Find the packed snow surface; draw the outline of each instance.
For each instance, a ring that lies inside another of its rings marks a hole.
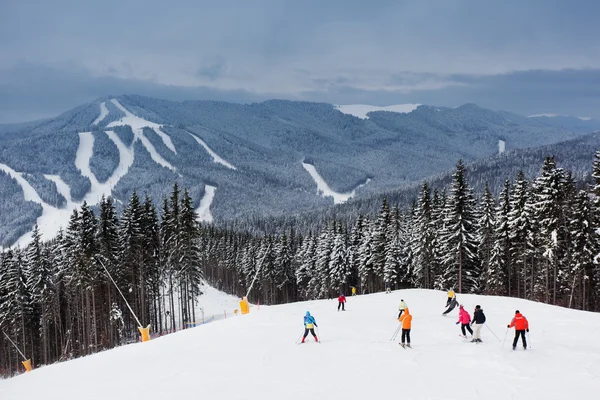
[[[205,185],[205,193],[203,197],[200,202],[199,207],[195,210],[198,216],[197,220],[205,222],[213,222],[213,217],[210,211],[210,207],[214,198],[215,194],[217,188],[215,186]]]
[[[214,162],[217,163],[221,164],[225,166],[230,169],[236,170],[237,168],[230,163],[225,160],[217,154],[201,139],[195,135],[189,132],[188,132],[211,156],[212,157]]]
[[[98,125],[108,114],[108,110],[106,106],[105,102],[101,102],[103,103],[100,103],[100,114],[97,118],[92,124],[94,125]]]
[[[356,190],[361,187],[370,182],[370,178],[363,183],[359,185],[354,189],[350,192],[342,193],[337,192],[330,188],[326,182],[320,175],[316,169],[314,165],[307,163],[303,162],[302,164],[304,168],[311,176],[317,185],[317,193],[325,197],[332,197],[334,201],[334,204],[344,203],[356,195]]]
[[[467,343],[458,335],[457,308],[447,316],[441,316],[446,300],[445,292],[415,289],[347,298],[346,312],[336,312],[336,299],[297,303],[271,307],[252,308],[249,315],[238,316],[141,343],[126,346],[91,356],[49,366],[0,382],[0,399],[15,400],[26,397],[50,400],[134,399],[157,400],[184,398],[291,400],[352,398],[363,399],[387,399],[397,397],[414,400],[425,399],[495,400],[518,399],[594,399],[600,390],[600,342],[596,339],[600,326],[600,314],[570,310],[519,299],[458,294],[458,299],[471,314],[475,305],[480,303],[487,317],[480,344]],[[413,316],[411,336],[413,349],[404,349],[390,339],[397,327],[398,303],[405,300]],[[529,350],[511,350],[510,344],[514,331],[506,328],[518,308],[530,321]],[[316,318],[321,344],[315,343],[310,336],[305,344],[295,344],[303,332],[303,316],[307,310]]]
[[[369,118],[367,114],[370,112],[379,111],[386,111],[400,113],[409,113],[415,110],[421,104],[405,104],[393,105],[382,107],[370,105],[357,104],[353,105],[339,105],[335,106],[339,111],[345,114],[349,114],[357,117],[363,119],[367,119]]]

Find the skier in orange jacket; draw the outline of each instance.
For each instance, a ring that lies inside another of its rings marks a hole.
[[[405,339],[406,341],[406,346],[410,348],[411,347],[410,342],[410,332],[411,328],[412,316],[410,313],[408,308],[404,308],[404,313],[400,316],[399,320],[402,325],[402,332],[401,341],[400,345],[405,346]]]
[[[528,321],[525,316],[523,316],[517,309],[515,312],[515,316],[507,327],[510,328],[515,327],[515,336],[512,347],[515,351],[518,341],[520,335],[521,336],[524,349],[527,350],[527,345],[525,332],[529,332],[529,326]]]

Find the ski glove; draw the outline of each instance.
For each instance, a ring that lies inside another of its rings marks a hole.
[[[529,329],[527,327],[526,332],[529,332]]]
[[[319,327],[318,326],[315,322],[315,325],[314,323],[315,327]]]
[[[461,322],[457,321],[456,324],[457,325]]]
[[[507,328],[510,328],[510,325],[507,325]]]

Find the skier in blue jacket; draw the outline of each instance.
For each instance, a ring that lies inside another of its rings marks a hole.
[[[305,340],[310,330],[310,332],[313,336],[316,342],[318,342],[318,339],[315,333],[314,328],[315,327],[319,327],[317,326],[315,318],[311,315],[309,311],[307,311],[305,316],[304,317],[304,324],[305,330],[304,334],[302,338],[302,342],[303,344]]]

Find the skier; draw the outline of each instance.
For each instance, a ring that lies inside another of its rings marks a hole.
[[[341,306],[342,311],[345,311],[344,305],[346,301],[346,299],[342,292],[341,294],[340,292],[340,296],[338,298],[338,306],[337,310],[339,311]]]
[[[448,303],[447,306],[447,310],[442,314],[445,315],[451,312],[458,304],[456,296],[454,296],[451,300],[448,306]]]
[[[459,318],[457,322],[456,321],[457,326],[460,322],[461,326],[462,335],[466,338],[466,330],[468,330],[472,337],[473,335],[473,331],[470,326],[470,321],[471,319],[469,313],[464,309],[463,305],[460,305],[459,310]]]
[[[352,287],[351,290],[352,296],[356,296],[356,287]]]
[[[307,336],[309,332],[313,335],[315,341],[318,342],[318,339],[315,333],[314,328],[315,327],[319,327],[317,326],[315,318],[311,315],[309,311],[307,311],[305,316],[304,317],[304,323],[305,331],[301,342],[304,343]]]
[[[446,306],[447,307],[449,306],[453,299],[455,299],[455,293],[452,289],[448,291],[448,296]]]
[[[521,336],[524,349],[527,350],[527,345],[525,332],[529,332],[529,326],[528,321],[525,316],[523,316],[517,309],[515,312],[515,316],[507,327],[510,328],[515,327],[515,335],[513,343],[512,349],[515,350],[518,342],[519,336]]]
[[[386,283],[385,288],[386,294],[387,294],[391,293],[391,289],[389,283]]]
[[[404,300],[402,299],[401,298],[401,302],[399,306],[399,312],[398,317],[399,319],[402,314],[407,308],[407,306]]]
[[[402,325],[402,332],[401,341],[400,345],[404,347],[406,342],[406,346],[410,348],[411,347],[410,342],[410,332],[411,328],[412,316],[410,313],[408,308],[405,308],[403,315],[399,317],[399,321]]]
[[[474,329],[473,340],[470,342],[482,342],[480,336],[480,332],[482,327],[486,320],[485,314],[484,314],[482,309],[481,309],[480,305],[476,305],[474,312],[473,319],[471,322],[471,325],[475,324]]]

